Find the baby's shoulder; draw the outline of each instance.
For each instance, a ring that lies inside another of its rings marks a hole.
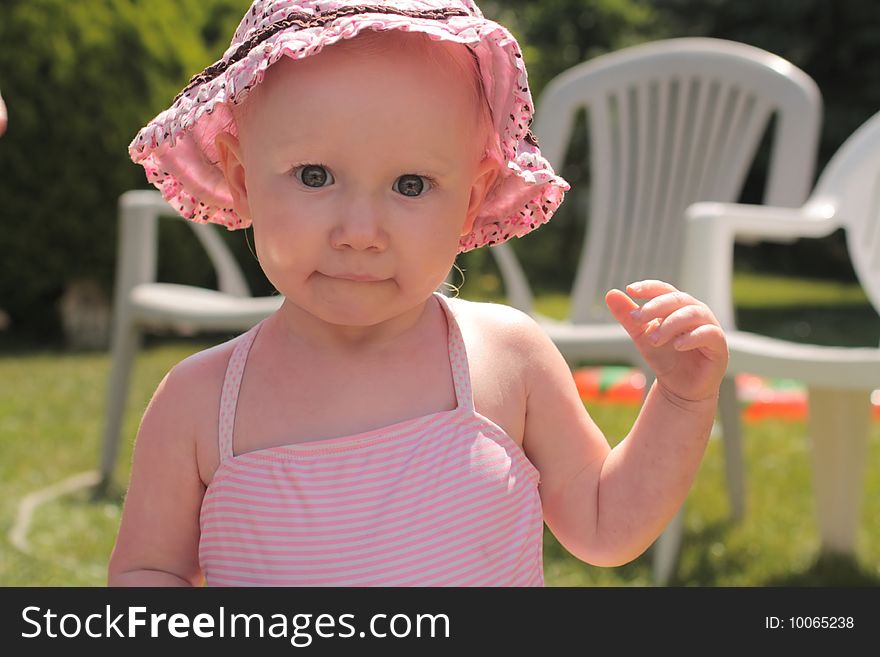
[[[155,392],[142,422],[141,439],[151,440],[166,445],[165,454],[196,454],[195,465],[204,484],[208,483],[219,459],[217,444],[217,421],[219,414],[221,392],[228,362],[236,343],[235,339],[192,354],[178,363],[167,373]]]
[[[185,358],[172,367],[158,385],[146,413],[154,418],[153,423],[162,429],[160,440],[194,444],[199,458],[199,468],[202,472],[215,459],[213,454],[216,450],[216,433],[221,392],[228,362],[236,343],[237,338],[195,353]]]
[[[205,403],[216,405],[218,399],[229,360],[238,337],[225,342],[194,353],[175,364],[164,378],[163,385],[168,386],[181,403],[197,407]]]
[[[546,342],[546,334],[537,322],[528,314],[505,304],[473,301],[457,298],[452,300],[451,305],[466,344],[479,345],[480,350],[491,350],[495,356],[513,355],[521,364],[539,346]]]

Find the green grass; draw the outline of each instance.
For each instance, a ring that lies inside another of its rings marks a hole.
[[[22,497],[78,473],[94,469],[97,464],[109,359],[107,354],[30,353],[26,355],[0,357],[0,445],[3,451],[0,473],[0,585],[99,585],[105,581],[107,559],[115,538],[121,507],[119,498],[94,502],[85,492],[60,498],[39,508],[28,536],[32,549],[31,554],[22,554],[9,543],[8,534],[15,520],[16,509]],[[196,349],[196,345],[178,345],[146,350],[137,363],[124,430],[125,439],[117,471],[117,480],[123,487],[127,479],[132,442],[142,412],[153,390],[170,365]]]
[[[868,301],[864,292],[858,285],[827,281],[804,281],[796,279],[741,273],[734,278],[733,291],[737,326],[742,329],[797,342],[825,345],[854,346],[877,346],[880,341],[880,318]]]
[[[7,539],[20,499],[29,493],[96,466],[109,362],[107,353],[71,354],[41,350],[0,354],[0,538],[0,586],[99,586],[105,583],[106,564],[120,519],[122,489],[127,481],[132,442],[142,412],[157,383],[174,363],[208,344],[201,342],[154,340],[138,357],[124,429],[124,442],[115,476],[117,495],[95,501],[86,491],[61,497],[38,508],[29,535],[31,553],[20,553]],[[711,441],[685,508],[685,535],[675,584],[691,586],[844,585],[880,585],[880,431],[880,422],[872,423],[856,560],[818,560],[818,537],[814,514],[807,439],[802,422],[769,421],[744,425],[748,509],[742,522],[730,522],[719,439]],[[545,535],[545,573],[548,586],[648,586],[651,581],[650,553],[620,568],[595,568],[572,558],[547,531]],[[849,308],[859,308],[860,289],[843,286],[830,295],[827,287],[809,282],[780,281],[778,285],[747,279],[737,288],[746,308],[775,310],[759,299],[763,291],[777,299],[787,295],[811,306],[824,305],[832,316]],[[638,409],[623,406],[589,405],[589,411],[613,445],[630,429]],[[538,309],[550,315],[564,316],[566,298],[550,296],[538,299]],[[873,332],[874,345],[880,330]]]
[[[743,272],[736,275],[733,282],[733,296],[735,305],[744,308],[777,308],[782,307],[866,305],[868,301],[866,294],[859,286],[848,283],[824,280],[815,280],[807,281],[779,276]]]
[[[734,304],[741,308],[780,308],[827,306],[835,307],[852,305],[863,306],[869,303],[865,293],[857,284],[827,280],[809,280],[745,272],[739,272],[734,276],[732,290]],[[462,288],[465,294],[472,298],[497,299],[502,298],[500,281],[494,272],[468,278]],[[570,305],[568,295],[561,293],[542,294],[536,301],[536,309],[549,316],[566,317]]]
[[[880,341],[880,318],[868,301],[864,291],[856,284],[822,280],[808,280],[749,273],[736,273],[733,282],[733,297],[737,327],[744,330],[797,342],[825,345],[854,346],[877,346]],[[483,300],[505,302],[500,283],[495,274],[484,274],[470,278],[462,288],[463,296]],[[569,317],[570,299],[568,295],[556,292],[543,293],[535,299],[535,311],[548,317],[562,319]]]

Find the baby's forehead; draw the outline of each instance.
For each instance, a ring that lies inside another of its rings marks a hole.
[[[309,77],[307,69],[318,69],[329,76],[338,64],[365,63],[372,58],[392,59],[401,63],[401,69],[405,66],[417,66],[421,74],[428,80],[436,80],[438,85],[448,89],[450,84],[461,89],[476,107],[482,100],[482,83],[479,78],[479,67],[473,54],[466,45],[434,40],[422,33],[393,30],[378,31],[366,30],[358,35],[325,47],[321,52],[302,59],[283,56],[266,70],[262,82],[256,86],[242,103],[233,108],[237,121],[243,120],[248,111],[247,106],[259,103],[261,98],[274,96],[280,91],[288,91],[303,80],[297,76]],[[392,69],[387,80],[382,80],[383,84],[394,85],[394,73]]]

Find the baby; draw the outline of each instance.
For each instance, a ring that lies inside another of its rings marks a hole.
[[[239,337],[183,360],[160,383],[141,421],[121,526],[109,567],[110,585],[541,586],[543,523],[573,555],[590,564],[615,567],[636,558],[656,539],[684,501],[705,449],[728,356],[724,334],[707,306],[662,281],[642,281],[607,293],[606,302],[657,376],[631,433],[613,450],[580,401],[570,370],[553,343],[530,317],[509,307],[448,298],[437,293],[459,253],[523,235],[549,220],[569,186],[553,172],[528,130],[533,110],[521,53],[515,39],[468,0],[403,0],[378,3],[289,0],[255,0],[222,59],[194,78],[171,107],[140,132],[130,151],[168,201],[188,219],[253,228],[259,265],[285,300],[279,310]]]

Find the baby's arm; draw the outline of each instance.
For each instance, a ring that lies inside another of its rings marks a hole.
[[[198,564],[199,510],[204,491],[196,460],[195,424],[191,421],[195,411],[189,403],[194,396],[184,368],[178,365],[158,386],[142,419],[135,445],[131,477],[117,540],[109,563],[108,582],[109,586],[195,586],[201,584],[202,578]]]
[[[528,332],[528,346],[522,353],[526,361],[528,401],[524,440],[524,450],[541,473],[541,493],[546,523],[560,541],[573,555],[594,565],[618,566],[635,558],[651,545],[684,502],[703,455],[715,413],[718,387],[727,365],[726,340],[707,306],[657,280],[627,289],[636,297],[654,299],[644,306],[642,318],[629,315],[638,306],[620,291],[608,292],[608,306],[628,331],[657,378],[631,431],[613,450],[583,407],[566,361],[538,326]],[[655,346],[649,339],[656,331],[661,338]],[[672,343],[683,335],[690,336],[677,346]]]

